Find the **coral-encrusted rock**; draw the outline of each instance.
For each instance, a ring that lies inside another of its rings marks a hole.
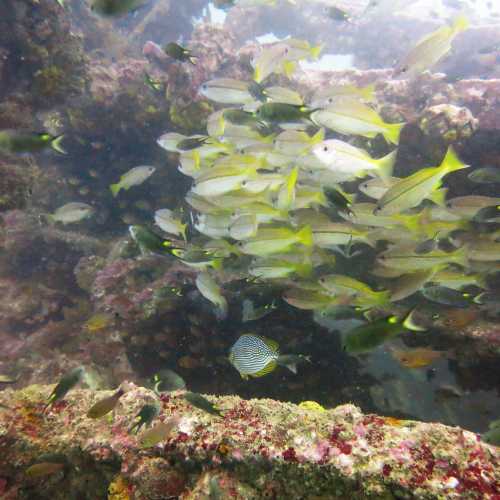
[[[430,136],[436,136],[441,138],[445,141],[451,143],[469,138],[477,128],[478,120],[473,117],[471,113],[467,108],[446,104],[439,104],[431,107],[425,110],[420,120],[419,125],[422,131]]]
[[[149,449],[141,449],[138,437],[127,432],[142,404],[153,402],[157,397],[148,390],[128,384],[126,393],[121,399],[111,424],[110,419],[91,420],[84,415],[92,404],[110,393],[75,390],[43,414],[44,402],[52,388],[48,386],[31,386],[17,392],[10,390],[0,393],[0,402],[12,409],[0,409],[0,475],[6,498],[14,498],[17,491],[29,487],[32,496],[57,499],[67,498],[78,474],[89,469],[99,478],[86,492],[85,498],[102,498],[92,488],[114,492],[125,491],[136,500],[173,497],[198,498],[211,492],[226,492],[233,498],[326,498],[402,498],[496,499],[500,493],[500,456],[498,448],[480,442],[478,436],[470,432],[433,423],[424,423],[365,415],[356,406],[346,405],[320,412],[270,400],[243,400],[235,396],[209,397],[223,412],[223,417],[212,416],[189,405],[179,392],[161,397],[162,410],[156,422],[164,421],[175,414],[180,420],[165,442]],[[68,463],[65,474],[57,473],[37,479],[27,477],[24,471],[44,453],[56,451],[64,454]]]

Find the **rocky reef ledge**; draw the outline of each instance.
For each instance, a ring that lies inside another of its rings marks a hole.
[[[401,420],[362,413],[359,408],[348,404],[327,411],[312,402],[297,405],[269,400],[245,400],[232,396],[207,396],[222,411],[222,418],[190,406],[180,391],[161,396],[162,410],[152,425],[176,415],[177,424],[165,441],[151,448],[140,447],[140,436],[131,435],[128,431],[141,407],[158,399],[152,391],[126,383],[126,391],[113,414],[94,421],[85,415],[96,401],[112,393],[108,391],[74,390],[44,413],[44,404],[53,386],[33,385],[18,391],[0,391],[0,498],[5,499],[148,499],[263,499],[357,499],[430,498],[500,499],[500,449],[481,442],[477,434],[439,424]],[[65,467],[47,475],[35,477],[25,473],[30,465],[44,461],[47,453],[63,457]]]

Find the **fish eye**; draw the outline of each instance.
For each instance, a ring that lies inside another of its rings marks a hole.
[[[326,152],[328,151],[328,147],[326,146],[324,146],[323,151]]]
[[[333,103],[333,99],[331,96],[329,99],[328,97],[328,102],[331,103]]]
[[[284,53],[287,54],[288,54],[289,50],[288,47],[286,47]]]

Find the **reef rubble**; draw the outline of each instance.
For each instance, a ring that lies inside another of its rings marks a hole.
[[[193,407],[185,400],[181,391],[160,395],[162,410],[155,423],[177,416],[177,424],[165,441],[151,448],[140,447],[140,437],[129,434],[128,430],[142,405],[159,399],[152,391],[124,382],[125,391],[112,417],[95,420],[85,417],[89,408],[110,391],[75,390],[43,413],[44,404],[53,386],[31,385],[17,392],[11,389],[1,392],[0,402],[11,409],[0,409],[0,494],[2,499],[27,498],[119,498],[123,499],[198,498],[287,498],[330,499],[341,498],[498,499],[500,494],[500,454],[498,448],[481,442],[479,436],[457,427],[364,414],[355,406],[347,404],[327,411],[311,402],[299,406],[272,400],[244,400],[234,396],[208,396],[222,412],[222,417],[213,416]],[[29,477],[24,471],[48,453],[64,456],[64,469],[39,478]]]

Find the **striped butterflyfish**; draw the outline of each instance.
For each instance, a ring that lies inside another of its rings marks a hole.
[[[259,377],[267,374],[273,371],[278,364],[286,367],[294,373],[297,373],[297,364],[306,361],[310,361],[308,357],[300,355],[279,355],[279,346],[276,341],[260,336],[252,334],[243,334],[230,349],[229,360],[233,366],[237,369],[243,379],[248,379],[249,376],[254,377]]]

